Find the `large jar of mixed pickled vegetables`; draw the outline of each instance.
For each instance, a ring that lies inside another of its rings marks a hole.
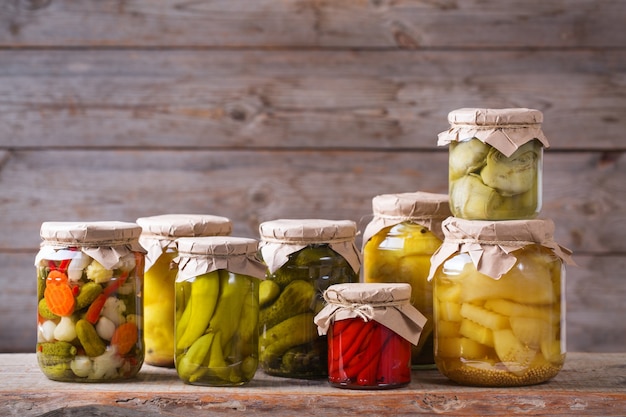
[[[328,380],[331,385],[339,388],[362,389],[386,389],[404,386],[411,382],[411,345],[417,344],[426,319],[410,302],[411,288],[408,283],[355,283],[353,284],[336,284],[329,287],[324,294],[327,305],[314,318],[320,334],[328,334]]]
[[[528,219],[536,217],[542,206],[542,170],[543,148],[550,146],[541,129],[543,118],[541,111],[525,108],[493,109],[464,108],[450,112],[448,118],[450,129],[438,135],[438,146],[449,145],[449,195],[452,214],[459,218],[479,220],[497,220]]]
[[[253,378],[258,366],[258,349],[259,283],[265,276],[265,266],[258,257],[258,240],[226,236],[182,238],[177,239],[179,255],[174,261],[179,267],[176,280],[175,353],[176,371],[181,380],[188,384],[210,386],[237,386],[246,384]]]
[[[430,258],[439,247],[443,239],[443,233],[441,229],[441,222],[450,215],[448,195],[423,192],[387,194],[377,196],[372,199],[373,217],[363,233],[363,280],[367,283],[408,283],[411,287],[411,305],[428,318],[418,344],[412,346],[412,367],[434,367],[432,336],[433,325],[432,308],[432,285],[427,279],[430,268]]]
[[[445,240],[432,259],[431,276],[434,288],[435,358],[438,369],[447,377],[463,385],[500,387],[537,384],[549,380],[559,372],[565,360],[565,270],[562,262],[571,263],[570,252],[553,241],[554,223],[549,220],[474,221],[450,218],[443,222]]]
[[[59,381],[76,382],[100,382],[133,378],[141,367],[144,359],[142,303],[142,288],[144,268],[144,250],[139,243],[141,228],[134,223],[116,222],[44,222],[41,227],[42,246],[36,257],[38,306],[37,358],[40,368],[48,378]]]
[[[260,337],[259,344],[260,366],[269,375],[299,378],[315,378],[327,376],[327,336],[319,336],[313,318],[324,307],[323,293],[330,285],[342,283],[354,283],[359,282],[360,254],[355,245],[356,225],[352,220],[297,219],[282,219],[262,223],[259,228],[261,239],[260,248],[263,259],[267,266],[267,279],[261,283],[259,295],[260,311]]]
[[[177,272],[177,267],[171,263],[177,255],[175,240],[180,237],[219,236],[230,235],[232,228],[231,220],[224,217],[208,215],[182,214],[168,214],[148,217],[143,217],[136,220],[137,224],[143,228],[139,241],[147,251],[145,265],[144,288],[144,320],[145,362],[150,365],[168,367],[174,367],[174,334],[175,280]]]

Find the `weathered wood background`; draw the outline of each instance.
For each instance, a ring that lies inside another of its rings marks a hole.
[[[38,248],[40,223],[47,220],[134,220],[141,216],[175,212],[208,213],[231,217],[236,235],[256,237],[259,222],[284,217],[314,217],[356,220],[363,228],[371,211],[371,198],[379,193],[418,191],[447,192],[447,149],[436,147],[436,134],[447,128],[446,113],[458,107],[531,107],[544,111],[544,130],[553,146],[544,154],[544,216],[555,220],[558,242],[574,251],[579,268],[568,268],[568,347],[569,351],[623,352],[626,344],[626,240],[626,1],[620,0],[221,0],[8,0],[0,2],[0,284],[0,352],[34,351],[36,307],[34,257]]]

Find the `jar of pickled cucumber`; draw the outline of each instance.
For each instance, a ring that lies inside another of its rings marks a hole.
[[[336,284],[329,287],[323,295],[327,305],[314,318],[320,334],[328,334],[328,381],[333,387],[357,389],[384,389],[401,387],[411,383],[411,345],[417,344],[426,319],[410,302],[411,288],[407,283],[357,283],[353,284]]]
[[[434,368],[433,346],[432,285],[427,280],[430,267],[430,258],[439,247],[443,239],[440,222],[451,215],[447,195],[422,192],[413,193],[387,194],[374,197],[372,201],[373,217],[363,233],[363,280],[367,283],[408,283],[411,287],[411,305],[428,318],[418,344],[412,347],[411,363],[414,368]]]
[[[258,366],[258,350],[259,282],[265,278],[265,266],[258,257],[258,240],[226,236],[196,237],[185,237],[177,239],[179,256],[173,261],[177,264],[175,314],[175,358],[177,374],[183,382],[193,385],[216,386],[237,386],[246,384],[253,378]]]
[[[42,241],[40,250],[36,256],[38,307],[36,356],[41,370],[49,379],[70,382],[101,382],[133,378],[137,374],[144,360],[142,301],[142,287],[144,268],[144,250],[139,243],[141,228],[133,222],[43,222],[40,231]]]
[[[147,251],[145,265],[144,288],[144,319],[145,361],[149,365],[168,367],[174,367],[174,330],[175,280],[177,272],[177,267],[171,263],[177,255],[175,240],[180,237],[219,236],[230,235],[232,228],[231,221],[225,217],[206,215],[182,214],[168,214],[155,216],[138,218],[135,222],[143,228],[139,241]]]
[[[449,217],[443,224],[445,238],[439,250],[433,255],[431,273],[434,291],[435,345],[435,359],[438,369],[447,377],[463,385],[501,387],[537,384],[553,378],[562,368],[565,358],[565,271],[563,263],[572,263],[569,250],[559,246],[553,239],[554,223],[549,220],[473,221]]]
[[[450,111],[448,118],[450,129],[438,135],[438,146],[449,145],[449,195],[452,214],[459,218],[479,220],[500,220],[529,219],[537,216],[542,206],[542,172],[543,148],[550,146],[541,129],[543,114],[538,110],[522,108],[502,109],[487,109],[466,108]]]
[[[301,219],[282,219],[262,223],[259,228],[261,239],[260,248],[263,259],[267,266],[267,279],[261,283],[259,295],[260,311],[260,337],[259,344],[260,366],[266,374],[297,378],[319,378],[327,376],[327,336],[319,336],[313,318],[324,307],[323,293],[330,285],[342,283],[354,283],[359,282],[360,254],[355,245],[356,225],[353,221],[345,220]]]

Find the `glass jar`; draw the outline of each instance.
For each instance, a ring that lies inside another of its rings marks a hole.
[[[430,268],[430,258],[439,247],[443,239],[440,222],[451,215],[447,195],[422,192],[414,193],[387,194],[374,197],[372,201],[373,211],[373,219],[367,226],[363,234],[363,280],[367,283],[407,283],[412,286],[411,304],[428,318],[418,344],[412,347],[411,363],[414,368],[434,368],[433,344],[432,285],[427,280]]]
[[[557,375],[563,365],[565,357],[565,272],[563,261],[571,263],[570,252],[553,241],[554,224],[549,220],[528,220],[489,222],[448,218],[443,224],[445,239],[437,253],[433,256],[431,273],[434,289],[435,343],[435,358],[438,369],[448,378],[465,385],[498,387],[530,385],[546,381]]]
[[[360,255],[355,245],[356,224],[350,220],[282,219],[262,223],[259,228],[261,237],[260,247],[263,259],[267,266],[267,279],[261,283],[259,296],[260,310],[260,339],[259,344],[260,366],[267,374],[286,377],[303,378],[327,377],[327,337],[318,335],[313,318],[324,306],[322,295],[331,284],[359,282]]]
[[[449,195],[452,214],[459,218],[479,220],[497,220],[530,219],[538,216],[542,203],[542,172],[543,148],[550,146],[541,129],[543,114],[537,110],[521,108],[503,109],[487,109],[465,108],[450,112],[448,118],[450,129],[438,135],[438,146],[449,145]]]
[[[226,236],[182,238],[177,239],[179,255],[174,262],[179,266],[176,280],[175,353],[176,371],[181,380],[188,384],[210,386],[237,386],[246,384],[253,378],[258,366],[258,349],[259,281],[265,277],[265,266],[258,258],[258,240]]]
[[[328,381],[333,387],[357,389],[384,389],[401,387],[411,383],[411,344],[417,344],[426,318],[410,304],[411,288],[409,284],[403,283],[380,284],[376,283],[357,283],[331,285],[324,294],[327,305],[314,319],[320,334],[328,334]]]
[[[178,254],[174,240],[181,237],[218,236],[229,235],[232,230],[232,225],[230,220],[224,217],[205,215],[181,214],[168,214],[155,216],[138,218],[135,222],[143,228],[139,241],[147,251],[145,265],[144,288],[144,318],[145,362],[153,366],[174,367],[174,342],[175,280],[178,269],[171,263]]]
[[[144,360],[142,301],[142,288],[145,252],[138,242],[141,228],[134,223],[116,222],[44,222],[41,227],[40,234],[43,241],[36,257],[38,306],[37,346],[36,353],[40,369],[49,379],[70,382],[100,382],[133,378],[137,374]]]

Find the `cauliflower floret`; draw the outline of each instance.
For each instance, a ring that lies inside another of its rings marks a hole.
[[[108,298],[105,302],[101,312],[101,316],[105,317],[115,324],[116,327],[125,322],[124,314],[126,310],[126,306],[124,302],[117,298],[112,296]]]
[[[88,279],[100,284],[108,282],[113,276],[113,270],[107,270],[104,266],[94,259],[87,267],[86,272]]]
[[[103,354],[93,359],[93,365],[88,377],[91,379],[101,379],[114,378],[118,376],[118,370],[124,363],[124,359],[117,354],[117,348],[114,346]]]
[[[123,272],[129,272],[136,267],[136,262],[134,253],[130,253],[119,259],[121,260],[119,260],[113,267],[113,269],[118,269],[122,271]]]

